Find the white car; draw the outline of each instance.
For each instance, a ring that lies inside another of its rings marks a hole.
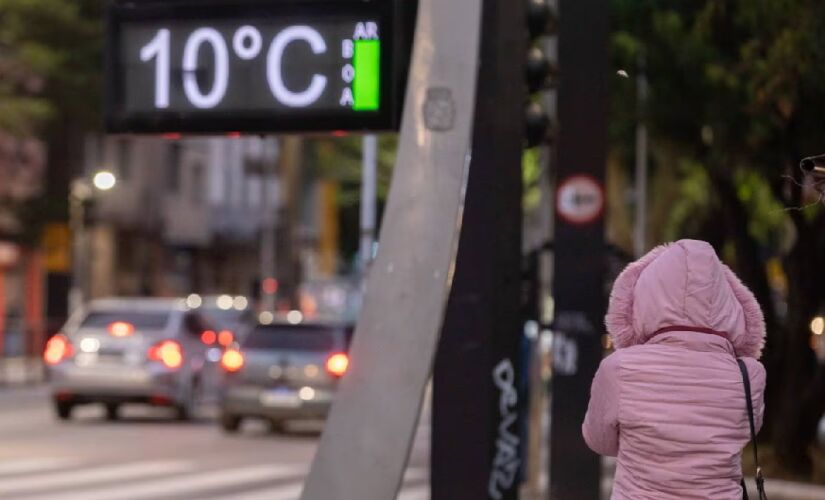
[[[49,340],[43,355],[47,370],[55,412],[60,419],[70,419],[74,406],[97,403],[105,405],[107,419],[117,419],[120,405],[128,403],[140,403],[174,408],[178,419],[184,420],[192,418],[202,389],[205,360],[209,347],[204,340],[214,329],[201,314],[187,307],[182,299],[124,298],[95,300],[72,316],[63,329]]]

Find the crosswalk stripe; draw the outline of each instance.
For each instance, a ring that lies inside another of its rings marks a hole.
[[[229,496],[220,497],[220,500],[297,500],[301,493],[303,485],[303,481],[290,483],[246,492]]]
[[[193,493],[207,494],[210,489],[241,487],[246,483],[284,480],[282,484],[272,485],[235,494],[217,497],[223,500],[298,500],[302,489],[304,476],[308,470],[306,464],[264,464],[192,473],[197,464],[193,461],[149,461],[67,470],[78,465],[80,460],[68,457],[42,457],[37,458],[0,461],[0,497],[25,494],[38,496],[25,498],[32,500],[108,500],[115,498],[122,500],[179,496],[183,498],[194,498]],[[410,467],[405,471],[404,484],[397,500],[429,500],[429,487],[425,480],[429,477],[428,467]],[[48,490],[61,490],[55,493],[45,494]],[[152,479],[146,483],[140,479]]]
[[[40,475],[34,478],[30,477],[20,477],[0,480],[0,494],[7,494],[27,492],[39,492],[55,488],[61,488],[105,481],[120,481],[160,475],[184,472],[192,469],[194,465],[190,462],[178,461],[145,461],[111,466],[107,466],[71,471],[66,471]]]
[[[232,495],[217,497],[221,500],[298,500],[302,490],[303,485],[302,481],[279,485],[272,487],[263,488]],[[402,487],[397,500],[429,500],[429,483],[422,483],[414,485]],[[409,477],[404,479],[410,481]]]
[[[11,427],[16,427],[32,425],[47,420],[49,416],[48,412],[38,408],[39,409],[9,411],[4,411],[0,416],[0,428]]]
[[[216,488],[236,486],[249,482],[280,479],[302,475],[306,472],[306,467],[302,465],[276,464],[259,465],[182,475],[154,480],[150,483],[91,489],[73,492],[69,494],[64,493],[59,496],[60,500],[110,500],[115,498],[119,500],[162,497],[167,498],[180,494],[183,498],[192,498],[191,493]]]
[[[22,459],[0,461],[0,476],[31,473],[48,471],[58,469],[77,464],[77,460],[71,458],[51,457],[42,457],[44,458]]]

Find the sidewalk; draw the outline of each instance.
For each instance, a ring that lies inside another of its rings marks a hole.
[[[779,480],[771,480],[769,477],[766,481],[766,491],[770,500],[825,500],[825,486]],[[754,485],[752,478],[749,478],[747,484],[751,498],[757,498]]]
[[[825,500],[825,486],[766,478],[766,491],[770,500]],[[615,459],[606,459],[603,464],[603,475],[601,487],[603,500],[609,499],[612,486],[612,480],[615,463]],[[548,484],[546,476],[542,478],[543,493],[538,495],[532,494],[523,488],[521,496],[521,500],[547,500],[546,488]],[[746,483],[749,493],[749,498],[758,498],[755,491],[755,486],[753,478],[747,478]],[[551,499],[555,500],[568,500],[566,499]]]
[[[9,386],[17,386],[40,383],[44,381],[44,372],[42,363],[39,358],[15,357],[9,357],[7,358],[0,358],[0,387]]]

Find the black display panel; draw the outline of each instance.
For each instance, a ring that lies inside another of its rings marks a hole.
[[[108,16],[106,121],[109,132],[153,133],[290,132],[353,130],[390,130],[397,129],[407,57],[397,54],[394,33],[398,20],[394,18],[393,1],[244,1],[228,2],[124,2],[111,5]]]

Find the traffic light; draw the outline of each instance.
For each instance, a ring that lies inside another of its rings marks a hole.
[[[535,101],[530,101],[527,105],[525,112],[526,130],[525,132],[527,148],[538,146],[546,142],[549,138],[549,133],[551,125],[551,120],[547,113],[540,103]]]
[[[541,93],[554,87],[558,74],[558,67],[547,55],[543,47],[546,43],[546,37],[555,35],[557,31],[557,16],[553,0],[527,0],[526,14],[529,37],[529,47],[526,55],[525,74],[527,89],[530,94],[525,112],[526,129],[525,134],[525,141],[528,148],[540,145],[549,141],[552,128],[552,121],[541,103]]]

